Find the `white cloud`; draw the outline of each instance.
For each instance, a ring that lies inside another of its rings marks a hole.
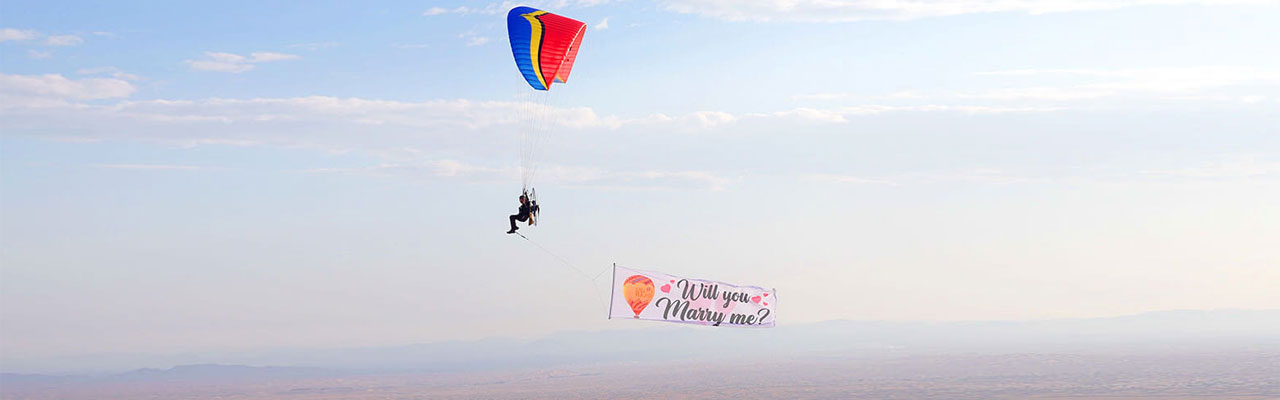
[[[95,164],[91,166],[95,168],[106,169],[135,170],[185,170],[189,171],[194,170],[206,170],[211,168],[199,166],[183,165],[159,164]]]
[[[901,185],[901,183],[888,178],[868,177],[853,175],[831,174],[809,174],[806,178],[817,181],[832,183],[857,184],[890,185]]]
[[[433,7],[424,11],[421,15],[428,16],[434,16],[448,14],[480,14],[493,15],[505,13],[520,4],[512,2],[504,2],[500,3],[492,3],[482,7],[476,7],[460,6],[451,8],[437,7]]]
[[[1003,87],[932,93],[917,91],[902,91],[885,95],[859,95],[851,93],[817,93],[792,96],[793,101],[833,102],[838,101],[877,102],[989,102],[1006,107],[1011,103],[1042,107],[1061,107],[1065,104],[1072,104],[1097,106],[1102,99],[1143,99],[1140,104],[1153,105],[1152,100],[1240,102],[1247,104],[1264,102],[1269,98],[1280,94],[1280,70],[1267,70],[1249,67],[1210,66],[1198,67],[1110,69],[1025,69],[984,72],[976,75],[1002,81],[995,83]]]
[[[615,129],[627,126],[664,126],[681,131],[710,131],[732,127],[751,126],[756,123],[768,121],[779,121],[813,123],[848,123],[855,117],[897,113],[951,113],[985,115],[1021,113],[1040,113],[1061,111],[1065,108],[1048,106],[997,106],[930,104],[904,106],[869,104],[828,108],[812,108],[802,107],[786,110],[770,112],[732,113],[720,111],[698,111],[676,116],[661,114],[627,118],[610,116],[594,119],[593,126]]]
[[[882,185],[895,186],[955,183],[1001,185],[1054,182],[1059,181],[1087,181],[1102,178],[1107,181],[1150,181],[1157,178],[1191,179],[1195,180],[1270,179],[1280,178],[1280,162],[1266,161],[1255,155],[1236,155],[1196,166],[1138,170],[1112,166],[1096,168],[1083,175],[1080,170],[1068,170],[1037,175],[1018,174],[995,168],[980,168],[946,171],[927,171],[880,175],[830,174],[808,174],[804,176],[807,180],[837,184]]]
[[[217,62],[236,63],[241,63],[246,61],[246,57],[239,55],[230,53],[218,52],[206,52],[205,55],[210,59]]]
[[[915,172],[891,174],[884,176],[864,176],[860,174],[822,173],[806,174],[805,178],[810,181],[848,185],[882,185],[891,186],[932,185],[936,183],[976,183],[980,185],[1018,185],[1022,183],[1037,183],[1061,181],[1086,181],[1100,177],[1096,171],[1084,176],[1070,172],[1037,176],[1007,172],[994,168],[975,168],[956,171]],[[1280,163],[1263,160],[1253,155],[1237,155],[1214,162],[1191,167],[1148,169],[1124,172],[1113,167],[1104,169],[1108,173],[1101,173],[1109,181],[1150,181],[1154,178],[1207,179],[1271,179],[1280,178]]]
[[[472,30],[457,35],[458,38],[463,39],[466,46],[478,46],[483,45],[489,42],[490,40],[488,37],[480,36],[476,31]]]
[[[613,171],[600,168],[557,165],[546,165],[539,168],[538,182],[563,186],[587,187],[612,190],[660,190],[683,189],[719,191],[725,188],[738,179],[723,177],[707,171]],[[476,183],[505,183],[520,179],[520,170],[515,167],[500,167],[482,166],[451,159],[435,159],[431,160],[399,160],[366,167],[348,168],[320,168],[303,171],[310,173],[383,176],[398,176],[425,179],[453,179]]]
[[[299,55],[273,52],[254,52],[248,57],[232,53],[218,52],[204,52],[206,59],[200,60],[186,60],[187,64],[192,68],[197,70],[236,73],[246,72],[255,68],[255,64],[269,62],[299,59]]]
[[[440,100],[421,102],[410,102],[314,96],[291,98],[211,99],[192,101],[150,100],[124,102],[105,110],[134,118],[155,121],[181,120],[200,121],[216,121],[222,123],[253,123],[279,121],[316,122],[321,123],[344,122],[360,125],[399,126],[413,128],[434,128],[440,130],[467,129],[479,129],[516,123],[518,112],[532,105],[510,102],[477,102],[465,100]],[[587,108],[547,108],[548,118],[557,121],[556,126],[575,128],[604,126],[607,122]]]
[[[300,48],[300,49],[312,51],[330,48],[338,46],[341,43],[334,41],[328,41],[326,42],[319,42],[303,43],[293,44],[288,47],[293,48]]]
[[[451,137],[462,130],[495,137],[507,134],[520,123],[520,116],[533,112],[543,115],[559,133],[581,130],[606,131],[633,128],[673,132],[734,132],[758,127],[762,123],[844,124],[862,116],[892,113],[941,113],[986,114],[1055,112],[1062,108],[1051,106],[1006,106],[963,104],[935,104],[901,105],[865,104],[823,108],[801,107],[771,112],[737,113],[709,110],[676,115],[656,114],[631,116],[601,115],[587,107],[551,107],[530,102],[447,100],[411,102],[321,96],[281,98],[123,101],[108,105],[76,102],[127,97],[136,90],[129,81],[139,77],[108,67],[81,69],[80,74],[105,76],[75,80],[58,75],[3,75],[1,117],[8,121],[23,120],[46,128],[40,132],[89,132],[115,139],[174,141],[184,143],[271,143],[336,148],[364,147],[366,139],[371,146]],[[237,72],[252,66],[253,59],[276,59],[281,57],[210,52],[202,62]],[[379,132],[354,137],[347,132]]]
[[[646,171],[642,172],[626,172],[613,174],[605,177],[619,181],[625,187],[635,188],[654,189],[690,187],[701,188],[714,191],[723,190],[736,179],[721,176],[705,171],[676,171],[672,172],[662,171]]]
[[[594,26],[594,29],[599,30],[605,30],[609,28],[609,17],[604,17],[599,23]]]
[[[1114,91],[1088,87],[1021,87],[1019,88],[1004,88],[973,92],[958,93],[953,95],[953,98],[1007,101],[1032,100],[1055,101],[1068,101],[1087,100],[1118,95],[1118,93]]]
[[[894,106],[873,104],[827,108],[797,108],[772,112],[737,113],[711,110],[672,115],[657,114],[633,116],[601,115],[587,107],[552,107],[531,102],[446,100],[411,102],[371,99],[322,97],[174,100],[157,99],[117,101],[105,104],[96,100],[127,97],[134,91],[125,74],[112,67],[80,70],[82,74],[112,76],[74,80],[56,76],[3,75],[0,84],[0,122],[9,132],[57,140],[149,142],[183,146],[211,144],[310,148],[333,152],[359,152],[375,155],[383,163],[355,170],[327,170],[323,172],[418,175],[472,181],[509,181],[520,176],[512,159],[493,155],[513,153],[520,141],[514,132],[529,124],[519,116],[532,112],[547,117],[547,131],[559,136],[590,135],[594,141],[608,135],[708,133],[779,132],[805,124],[844,124],[861,116],[891,113],[962,113],[1043,112],[1042,108],[947,105]],[[717,172],[673,165],[660,168],[637,167],[623,172],[563,165],[545,165],[540,168],[539,181],[591,187],[718,190],[732,184],[736,179]],[[205,57],[208,61],[242,65],[255,57],[213,52]],[[418,153],[396,155],[399,148],[429,149]],[[555,143],[582,143],[556,139]]]
[[[1012,174],[998,169],[984,168],[953,171],[921,172],[906,173],[883,176],[869,176],[838,174],[810,174],[805,177],[814,181],[842,184],[881,185],[897,186],[944,183],[965,183],[1001,185],[1046,182],[1052,178],[1046,177],[1037,177]]]
[[[150,100],[119,103],[110,109],[135,117],[153,120],[189,119],[228,122],[246,122],[280,120],[342,120],[368,125],[394,125],[421,127],[479,129],[516,123],[520,115],[535,109],[556,127],[575,129],[616,129],[626,126],[676,125],[687,128],[714,129],[749,120],[772,119],[788,119],[818,122],[846,122],[853,116],[911,112],[951,112],[969,114],[984,114],[1050,112],[1059,109],[1043,107],[1000,107],[957,105],[888,106],[882,105],[866,105],[821,109],[803,108],[767,113],[749,113],[737,114],[720,111],[699,111],[677,116],[658,114],[638,117],[600,116],[591,109],[583,107],[553,107],[529,103],[492,101],[442,100],[410,102],[314,96],[291,98],[211,99],[192,101]]]
[[[699,126],[703,128],[712,128],[735,122],[739,118],[731,113],[716,111],[700,111],[689,114],[686,118],[692,120]]]
[[[441,15],[453,12],[455,11],[439,7],[433,7],[426,10],[421,14],[425,16],[430,16]],[[465,9],[465,7],[460,7],[460,9]]]
[[[134,86],[125,80],[118,79],[92,78],[73,80],[57,74],[33,75],[13,75],[0,73],[0,98],[5,98],[6,102],[0,103],[0,108],[4,108],[10,105],[8,100],[23,98],[61,100],[94,100],[99,99],[122,98],[130,95],[136,90]]]
[[[471,14],[494,15],[507,13],[510,9],[526,4],[512,1],[505,1],[492,3],[479,7],[462,6],[452,7],[432,7],[423,11],[421,15],[428,16],[436,16],[448,14],[453,14],[464,15]],[[561,9],[591,7],[599,5],[611,3],[613,0],[578,0],[574,1],[564,0],[555,0],[557,1],[541,2],[533,7],[554,12]]]
[[[744,116],[759,118],[769,117],[780,118],[788,118],[814,122],[835,123],[842,123],[849,122],[849,117],[886,114],[891,113],[922,112],[939,112],[969,114],[999,114],[1022,113],[1039,113],[1061,111],[1062,107],[1034,107],[932,104],[902,106],[867,104],[863,105],[819,109],[802,107],[790,110],[767,113],[751,113]]]
[[[1028,69],[985,72],[981,75],[1035,77],[1058,76],[1101,79],[1101,82],[1088,82],[1072,87],[1087,91],[1169,93],[1181,93],[1241,85],[1280,84],[1280,70],[1266,70],[1250,67],[1214,66],[1196,67],[1144,68],[1118,69]]]
[[[804,94],[792,96],[792,101],[804,101],[811,100],[822,101],[841,100],[853,97],[854,95],[850,93],[812,93],[810,94]]]
[[[22,41],[33,40],[40,36],[38,32],[30,30],[23,30],[11,28],[0,29],[0,42],[13,41]]]
[[[1280,71],[1243,67],[1202,67],[1107,69],[1056,69],[992,71],[980,75],[1020,79],[1028,78],[1063,82],[1055,86],[1039,86],[1015,87],[956,93],[948,96],[955,99],[966,100],[1065,102],[1091,102],[1106,98],[1130,98],[1211,101],[1216,98],[1234,101],[1251,98],[1266,98],[1255,92],[1274,93],[1280,92]],[[1226,95],[1222,93],[1244,91],[1251,93]]]
[[[73,132],[80,137],[89,134],[101,139],[153,141],[192,144],[217,142],[243,144],[262,143],[318,147],[332,149],[372,148],[436,140],[443,142],[455,140],[460,132],[473,132],[481,137],[509,135],[513,126],[520,122],[519,114],[541,107],[541,113],[554,122],[552,126],[571,130],[593,128],[612,129],[620,125],[616,117],[601,117],[589,108],[575,107],[556,108],[517,102],[450,100],[412,102],[326,97],[180,100],[154,100],[122,101],[107,105],[77,102],[87,100],[126,97],[134,91],[133,86],[123,79],[94,78],[73,80],[57,75],[0,75],[0,122],[10,127],[30,126],[43,134],[59,136],[58,132]]]
[[[1271,162],[1260,160],[1254,156],[1241,156],[1214,163],[1193,167],[1158,169],[1146,170],[1141,173],[1148,175],[1203,179],[1261,178],[1266,177],[1276,178],[1280,176],[1280,162]]]
[[[825,124],[849,124],[863,117],[890,114],[946,113],[972,115],[1055,112],[1064,109],[1055,105],[909,104],[859,104],[831,107],[802,107],[766,112],[731,112],[710,110],[679,114],[656,114],[632,116],[602,115],[587,107],[555,107],[511,101],[440,100],[412,102],[354,98],[321,97],[173,100],[165,99],[101,101],[126,98],[135,91],[129,80],[135,77],[110,67],[83,69],[84,79],[71,79],[58,75],[0,75],[0,123],[11,133],[61,140],[136,141],[191,146],[205,144],[300,147],[339,152],[356,151],[374,155],[384,163],[366,168],[312,172],[406,174],[472,181],[509,181],[520,176],[511,159],[492,155],[513,153],[518,140],[513,131],[525,125],[520,113],[537,110],[553,123],[546,128],[559,136],[590,135],[594,141],[609,135],[658,134],[786,134],[810,131],[836,132]],[[629,171],[611,171],[567,165],[545,165],[538,179],[545,182],[608,188],[692,188],[713,190],[731,185],[735,179],[719,172],[675,165],[651,169],[640,165]],[[823,181],[858,184],[906,184],[956,181],[997,184],[1036,182],[1044,178],[978,169],[954,173],[923,173],[876,176],[828,175],[810,177]],[[1147,175],[1184,175],[1276,173],[1274,164],[1242,163],[1216,168],[1150,170]],[[212,52],[206,57],[209,62],[248,63],[256,57]],[[381,154],[404,148],[430,149],[406,156],[386,156]],[[1017,72],[1001,71],[990,76],[1035,76],[1041,73],[1022,70]],[[925,97],[914,94],[900,97],[915,101]],[[556,139],[556,143],[582,143]]]
[[[47,59],[52,57],[53,53],[52,51],[41,51],[32,49],[27,51],[28,57],[34,59]]]
[[[241,73],[254,69],[253,65],[245,63],[232,63],[209,60],[187,60],[188,65],[193,69],[197,70],[234,73]]]
[[[15,41],[33,41],[42,38],[44,39],[36,44],[47,46],[76,46],[83,43],[84,39],[76,35],[52,35],[46,36],[40,32],[32,30],[26,30],[10,28],[0,29],[0,42]]]
[[[216,52],[205,52],[206,60],[187,60],[188,65],[197,70],[237,73],[248,71],[255,67],[248,63],[246,57],[230,53]]]
[[[119,79],[130,81],[136,81],[141,80],[141,77],[137,75],[124,72],[117,68],[108,66],[109,67],[84,68],[77,70],[77,73],[83,75],[107,75]]]
[[[300,58],[298,55],[272,52],[253,52],[248,62],[254,63],[271,62],[275,61],[292,60]]]
[[[748,1],[726,0],[665,0],[660,3],[662,8],[669,11],[735,21],[845,22],[867,20],[900,20],[982,13],[1011,12],[1031,14],[1041,14],[1063,12],[1109,10],[1136,6],[1159,5],[1203,5],[1274,4],[1274,0],[764,0]]]
[[[84,41],[81,37],[73,35],[54,35],[45,37],[44,44],[48,46],[74,46],[82,44]]]

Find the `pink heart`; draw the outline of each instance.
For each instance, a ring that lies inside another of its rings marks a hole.
[[[670,280],[670,283],[674,283],[676,281],[674,280]]]
[[[769,295],[769,293],[765,293],[761,296],[766,297],[770,296]]]
[[[759,296],[755,296],[757,297],[752,297],[751,300],[756,303],[760,303],[761,301],[761,297]]]
[[[764,306],[768,306],[768,304],[769,303],[766,302],[762,303]]]
[[[671,287],[669,284],[665,284],[667,285],[664,285],[660,288],[662,292],[667,293],[669,293]]]

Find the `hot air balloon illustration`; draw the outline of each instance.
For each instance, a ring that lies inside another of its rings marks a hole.
[[[641,311],[647,307],[655,294],[655,289],[652,280],[642,275],[634,275],[627,278],[624,282],[622,290],[625,299],[635,314],[635,318],[639,318]]]

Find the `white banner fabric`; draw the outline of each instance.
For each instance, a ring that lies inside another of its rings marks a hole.
[[[776,290],[752,286],[739,286],[711,280],[684,278],[657,272],[636,270],[614,265],[609,318],[637,319],[697,324],[722,327],[771,327],[775,325]]]

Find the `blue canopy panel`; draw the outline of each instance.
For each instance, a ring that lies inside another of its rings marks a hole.
[[[534,46],[534,40],[532,36],[535,29],[534,22],[525,16],[537,13],[546,13],[539,10],[524,6],[514,8],[509,12],[507,20],[510,42],[516,65],[531,87],[537,90],[548,90],[547,86],[539,75],[539,68],[534,65],[537,57],[534,53],[538,52],[539,48]],[[536,40],[541,42],[541,36]]]

